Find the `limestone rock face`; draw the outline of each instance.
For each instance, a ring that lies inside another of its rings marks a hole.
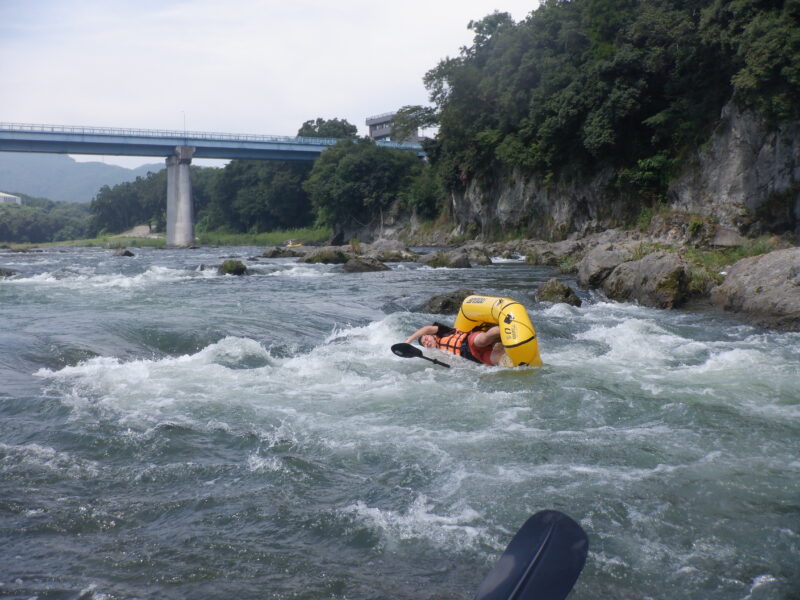
[[[590,180],[586,181],[571,180],[552,184],[542,182],[539,178],[525,176],[516,170],[505,177],[499,178],[502,182],[486,189],[475,181],[468,182],[466,190],[452,194],[452,208],[461,233],[487,233],[497,229],[518,230],[523,229],[526,236],[549,241],[563,240],[570,233],[581,229],[591,222],[600,222],[603,227],[610,226],[612,221],[623,216],[621,210],[623,204],[608,191],[608,184],[614,173],[610,170],[605,170]]]
[[[581,301],[573,290],[566,284],[556,278],[552,278],[538,287],[535,293],[536,299],[540,301],[544,301],[556,303],[565,303],[574,306],[581,306]]]
[[[725,281],[711,291],[712,302],[720,308],[741,314],[753,322],[765,326],[783,330],[800,331],[800,248],[794,247],[740,260],[729,269]]]
[[[730,102],[722,111],[721,121],[709,143],[699,150],[684,166],[683,172],[670,187],[669,195],[672,208],[713,218],[723,227],[747,234],[793,230],[800,237],[800,193],[797,184],[800,179],[800,123],[794,123],[781,126],[776,130],[769,130],[762,120],[750,111],[743,111]]]
[[[602,284],[603,291],[611,299],[622,301],[637,301],[642,305],[659,308],[676,308],[688,299],[688,283],[689,279],[686,261],[676,254],[664,252],[654,252],[638,260],[625,262],[615,267]]]
[[[754,113],[739,108],[731,101],[723,110],[719,124],[708,142],[685,161],[678,176],[668,190],[668,202],[675,211],[697,214],[722,227],[746,235],[791,232],[800,240],[800,121],[771,128]],[[545,183],[540,177],[528,176],[517,170],[498,174],[495,185],[484,185],[475,180],[467,181],[465,190],[452,193],[451,204],[458,234],[487,235],[497,231],[518,231],[527,237],[549,241],[562,240],[574,232],[585,234],[633,221],[641,207],[625,203],[609,184],[615,179],[615,171],[607,169],[590,178],[565,177]]]

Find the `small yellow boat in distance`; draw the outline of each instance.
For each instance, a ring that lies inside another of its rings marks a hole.
[[[542,366],[535,330],[524,306],[517,301],[507,298],[472,295],[463,301],[454,325],[457,330],[469,332],[483,325],[499,325],[501,341],[513,366]]]
[[[295,247],[299,247],[303,245],[303,243],[292,240],[288,240],[285,242],[285,246],[290,248]]]

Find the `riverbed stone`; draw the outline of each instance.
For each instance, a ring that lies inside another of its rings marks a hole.
[[[377,259],[369,256],[361,256],[352,258],[345,263],[342,268],[343,272],[351,273],[385,271],[391,270],[387,266]]]
[[[739,314],[754,323],[779,330],[800,331],[800,247],[794,247],[740,260],[728,269],[726,277],[723,283],[711,290],[710,296],[713,303],[720,308]]]
[[[557,303],[565,303],[574,306],[581,306],[582,302],[573,289],[565,283],[554,277],[538,287],[535,293],[536,300]]]
[[[14,275],[18,274],[18,271],[12,270],[13,269],[0,268],[0,278],[4,278],[13,276]]]
[[[305,256],[305,252],[294,250],[296,249],[285,247],[276,246],[265,248],[260,256],[263,258],[296,258]]]
[[[339,264],[344,264],[354,256],[353,254],[345,251],[340,247],[326,247],[313,251],[304,257],[299,259],[299,262],[310,263]]]
[[[689,298],[689,275],[686,261],[677,254],[666,252],[654,252],[638,260],[624,262],[618,265],[603,282],[602,290],[611,299],[621,301],[636,301],[645,306],[670,309],[678,307]]]
[[[126,248],[119,248],[114,252],[114,256],[121,257],[134,257],[134,253],[129,250]]]
[[[431,255],[424,255],[420,257],[420,262],[434,268],[471,268],[471,263],[466,253],[459,250],[460,251],[441,251]]]

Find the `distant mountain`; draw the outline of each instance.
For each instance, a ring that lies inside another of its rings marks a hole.
[[[56,154],[21,153],[0,152],[0,191],[13,194],[20,193],[35,197],[72,202],[90,202],[104,184],[111,186],[145,176],[149,172],[157,172],[165,167],[164,163],[149,164],[133,169],[97,162],[78,162],[67,155]]]

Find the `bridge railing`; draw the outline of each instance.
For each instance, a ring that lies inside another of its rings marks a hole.
[[[0,122],[0,131],[14,132],[45,133],[76,135],[95,135],[117,137],[173,138],[184,143],[188,140],[198,140],[240,142],[272,142],[292,144],[335,145],[341,139],[335,138],[320,138],[228,133],[124,128],[32,124]],[[418,145],[401,142],[384,142],[379,145],[400,148],[418,148]]]

